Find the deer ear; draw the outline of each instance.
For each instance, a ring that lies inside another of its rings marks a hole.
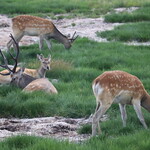
[[[43,55],[42,54],[38,55],[40,54],[37,54],[37,58],[41,61],[43,60]]]
[[[25,69],[26,68],[22,67],[16,72],[19,73],[21,75],[24,71]]]
[[[70,38],[72,36],[69,34],[68,33],[67,38]]]
[[[11,77],[13,77],[13,73],[11,71],[10,76]]]
[[[25,69],[24,67],[21,67],[21,71],[22,73],[26,70]]]

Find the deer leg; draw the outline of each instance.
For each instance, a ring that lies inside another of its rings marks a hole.
[[[145,122],[141,109],[141,105],[139,100],[135,100],[134,102],[133,100],[133,106],[135,111],[137,115],[137,116],[144,127],[146,130],[148,128]]]
[[[16,42],[19,42],[24,35],[23,33],[19,33],[15,35],[14,36],[15,41],[16,39]],[[14,44],[13,40],[11,39],[7,44],[7,50],[9,50],[12,44]]]
[[[123,127],[126,127],[127,114],[126,113],[126,107],[125,109],[126,105],[124,104],[119,104],[120,112],[121,112],[121,116],[123,124]]]
[[[46,38],[44,38],[48,47],[49,51],[51,48],[51,44],[50,40],[49,40]]]
[[[43,35],[39,36],[39,47],[41,51],[43,49],[44,41]]]
[[[112,104],[101,104],[100,106],[93,116],[92,129],[92,136],[95,136],[96,135],[96,131],[98,127],[99,133],[101,133],[101,130],[99,125],[99,121],[100,119],[105,113],[111,105]]]
[[[100,105],[100,102],[97,102],[97,106],[96,107],[95,112],[99,109]],[[98,122],[98,134],[102,133],[101,132],[99,121]]]

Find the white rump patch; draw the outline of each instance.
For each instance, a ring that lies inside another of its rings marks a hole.
[[[103,91],[104,90],[99,83],[95,84],[95,82],[92,86],[94,94],[96,95],[100,95]]]

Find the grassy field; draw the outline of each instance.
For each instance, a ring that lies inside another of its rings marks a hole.
[[[118,22],[122,23],[129,22],[135,22],[146,21],[150,21],[150,4],[147,5],[139,8],[131,13],[126,12],[118,13],[112,12],[111,14],[107,14],[105,17],[105,21],[108,22],[114,22],[112,23]]]
[[[105,14],[105,13],[109,11],[113,8],[120,7],[121,7],[142,6],[147,4],[150,1],[148,0],[142,0],[144,1],[138,0],[112,0],[114,1],[106,0],[83,0],[85,1],[79,0],[58,0],[57,2],[54,0],[26,0],[26,1],[22,6],[22,0],[4,0],[6,1],[1,1],[0,8],[0,13],[3,14],[10,14],[8,15],[17,14],[34,14],[41,15],[45,16],[45,12],[46,13],[51,16],[53,16],[53,14],[72,13],[73,16],[89,16],[94,17]]]
[[[75,42],[70,50],[65,50],[63,46],[54,41],[53,42],[53,46],[50,52],[45,45],[44,49],[42,52],[45,57],[51,52],[52,58],[51,70],[46,75],[50,80],[55,79],[59,81],[53,83],[57,89],[59,93],[58,95],[49,95],[43,92],[23,93],[20,89],[8,85],[0,86],[0,117],[17,117],[22,118],[26,117],[30,118],[35,117],[54,116],[54,115],[77,118],[78,117],[87,117],[94,112],[96,103],[95,98],[92,92],[91,83],[96,77],[105,71],[112,70],[121,70],[126,71],[140,78],[148,92],[150,92],[150,73],[149,56],[150,46],[131,46],[125,45],[119,42],[100,43],[83,38],[78,38]],[[49,139],[26,136],[18,136],[7,139],[0,143],[0,149],[5,150],[50,150],[66,149],[81,150],[95,150],[99,149],[118,150],[122,149],[123,150],[149,150],[150,144],[149,140],[150,136],[149,130],[144,130],[131,106],[127,107],[128,120],[127,121],[127,127],[123,129],[118,105],[113,105],[108,111],[109,120],[105,122],[101,123],[102,135],[91,139],[81,144],[77,144]],[[66,13],[70,12],[85,15],[89,15],[93,7],[94,9],[92,16],[103,14],[115,7],[132,6],[142,6],[143,11],[146,16],[150,16],[145,11],[148,0],[139,1],[141,0],[119,0],[111,1],[93,0],[77,1],[70,0],[66,4],[66,0],[60,0],[56,5],[56,2],[51,0],[47,1],[44,3],[39,0],[35,1],[35,0],[28,1],[25,5],[21,5],[21,0],[8,0],[1,2],[0,7],[1,7],[0,12],[5,14],[39,13],[50,13],[50,11],[54,13]],[[108,32],[114,32],[119,31],[114,35],[107,32],[105,37],[109,35],[109,39],[120,41],[121,37],[119,37],[122,31],[122,36],[128,35],[121,40],[122,41],[138,40],[139,41],[149,41],[149,20],[134,19],[131,23],[120,26],[113,31]],[[36,55],[40,53],[38,45],[34,45],[30,46],[25,46],[21,47],[19,62],[25,62],[25,67],[32,68],[37,68],[39,65]],[[142,110],[148,126],[150,127],[150,121],[149,112]],[[91,126],[85,126],[78,132],[83,133],[91,133]],[[10,59],[8,63],[12,64],[13,63]],[[74,6],[72,2],[77,3]],[[59,12],[57,8],[61,8]],[[140,18],[139,14],[136,18]]]
[[[139,22],[137,23],[130,23],[115,27],[115,29],[110,31],[106,31],[99,33],[97,33],[97,35],[103,37],[108,39],[106,40],[124,41],[122,42],[135,41],[142,42],[146,42],[150,41],[150,29],[149,31],[150,22]]]
[[[144,6],[137,10],[132,13],[122,12],[124,13],[115,13],[109,14],[105,16],[105,21],[107,22],[111,22],[116,23],[114,22],[126,23],[123,25],[121,25],[114,28],[114,30],[101,32],[100,34],[98,31],[97,35],[107,39],[107,40],[118,41],[126,42],[131,41],[145,42],[150,41],[150,32],[149,28],[150,24],[150,9],[149,4],[146,6]]]
[[[55,150],[71,150],[69,149],[76,150],[98,150],[100,149],[105,150],[103,149],[112,150],[121,150],[119,149],[128,150],[149,150],[150,145],[149,138],[150,135],[149,132],[145,131],[140,131],[135,134],[120,136],[119,136],[116,138],[111,138],[113,137],[108,138],[102,137],[103,138],[98,137],[94,139],[94,138],[89,140],[82,144],[78,144],[70,143],[66,141],[62,142],[59,142],[55,140],[42,138],[33,137],[25,136],[20,136],[8,139],[3,142],[0,143],[0,149],[5,150],[50,150],[48,149]]]

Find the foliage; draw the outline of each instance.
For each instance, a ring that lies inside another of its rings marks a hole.
[[[70,143],[66,141],[58,141],[51,139],[42,138],[29,136],[19,136],[11,138],[9,138],[4,141],[0,143],[0,149],[5,150],[32,150],[50,150],[48,149],[55,150],[71,150],[69,149],[76,150],[96,150],[100,149],[105,150],[103,149],[112,150],[121,150],[119,149],[126,150],[131,150],[129,149],[136,150],[141,150],[141,149],[145,150],[149,150],[150,144],[149,139],[150,133],[146,131],[140,131],[136,133],[128,135],[120,136],[120,134],[117,138],[113,137],[108,137],[107,139],[104,135],[99,137],[93,138],[86,142],[82,144],[78,144]]]
[[[107,12],[113,8],[120,7],[124,7],[139,6],[144,5],[144,4],[149,2],[149,0],[142,0],[144,1],[138,0],[110,0],[85,0],[60,0],[56,2],[55,0],[26,0],[26,1],[22,6],[22,0],[4,0],[6,1],[1,1],[0,8],[0,13],[3,14],[10,14],[8,15],[17,14],[36,14],[38,15],[43,14],[44,16],[46,15],[42,13],[46,13],[49,15],[53,16],[53,14],[57,14],[70,13],[75,14],[80,16],[82,14],[85,16],[89,16],[94,17],[98,16]]]
[[[138,23],[131,23],[123,25],[121,25],[117,27],[115,27],[115,29],[110,31],[106,31],[99,33],[96,34],[99,36],[104,37],[108,39],[109,40],[122,41],[126,42],[128,41],[132,41],[145,42],[150,41],[150,35],[149,37],[150,32],[149,28],[150,24],[150,22],[140,22]]]
[[[111,22],[113,23],[118,22],[122,23],[127,22],[133,22],[146,21],[150,21],[150,9],[149,4],[148,6],[140,7],[140,8],[136,10],[131,13],[132,12],[128,13],[127,12],[117,13],[111,13],[107,15],[105,15],[105,21],[107,22]]]

